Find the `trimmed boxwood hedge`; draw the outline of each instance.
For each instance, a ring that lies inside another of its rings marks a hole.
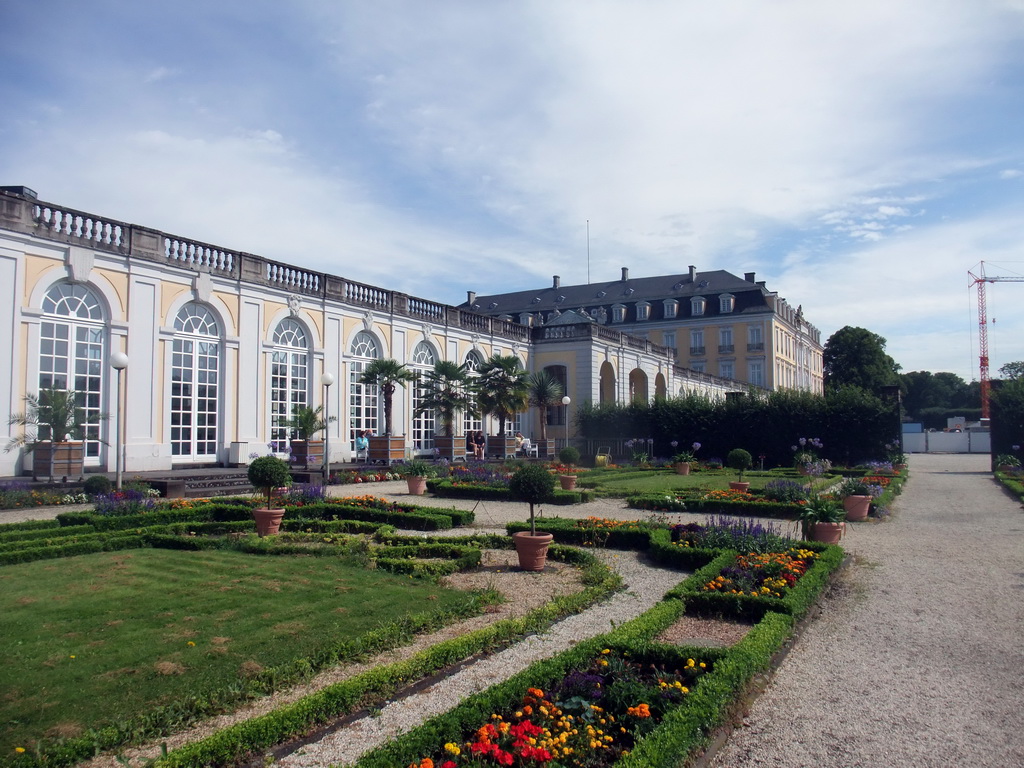
[[[686,513],[725,514],[737,516],[748,516],[787,519],[795,519],[799,516],[801,508],[799,505],[785,502],[751,502],[714,499],[708,500],[684,497],[680,499],[686,506]],[[678,510],[669,510],[665,503],[666,494],[647,494],[627,496],[626,500],[629,507],[639,509],[661,511],[680,511]]]
[[[456,484],[446,479],[428,479],[426,488],[435,496],[445,498],[475,499],[499,501],[514,501],[509,490],[506,488],[467,484]],[[591,490],[578,488],[569,492],[556,487],[552,498],[545,503],[553,505],[572,505],[592,501],[597,495]]]
[[[565,544],[601,546],[618,549],[646,550],[649,545],[651,528],[645,524],[605,529],[594,526],[581,525],[587,521],[554,517],[538,518],[537,525],[538,532],[552,533],[555,541]],[[530,530],[529,522],[511,522],[506,524],[506,529],[509,534]]]

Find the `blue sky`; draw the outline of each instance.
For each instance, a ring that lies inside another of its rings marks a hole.
[[[755,273],[829,336],[844,325],[864,326],[888,339],[887,350],[906,370],[952,371],[969,380],[977,377],[977,315],[966,272],[984,259],[989,275],[1024,275],[1024,0],[809,0],[453,2],[196,0],[157,4],[132,0],[38,0],[0,5],[0,44],[6,64],[0,88],[0,184],[25,184],[45,200],[444,302],[461,303],[469,290],[488,293],[544,285],[557,273],[565,284],[616,279],[624,265],[634,277],[715,269]],[[988,287],[991,369],[1024,356],[1024,283]]]

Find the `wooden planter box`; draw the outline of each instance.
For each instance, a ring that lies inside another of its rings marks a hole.
[[[438,456],[451,462],[456,460],[465,461],[467,449],[466,436],[455,436],[451,437],[441,436],[435,436],[434,441],[435,447],[438,452]]]
[[[510,437],[488,436],[486,454],[491,457],[503,458],[516,455],[516,441],[514,437]]]
[[[405,435],[401,436],[369,436],[368,462],[373,463],[380,463],[388,465],[405,459]]]
[[[322,468],[324,455],[324,440],[293,440],[290,444],[290,462],[292,466],[305,469]]]
[[[551,439],[539,440],[535,443],[538,449],[538,458],[553,460],[557,458],[555,446],[555,440]]]
[[[57,478],[78,479],[84,474],[84,442],[37,443],[32,452],[33,464],[33,478],[45,477],[51,479]]]

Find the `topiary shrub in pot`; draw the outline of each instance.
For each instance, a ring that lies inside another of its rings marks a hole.
[[[574,446],[568,446],[559,451],[559,459],[561,463],[571,469],[580,460],[580,453]],[[558,475],[558,479],[563,490],[574,490],[577,478],[575,474],[571,472],[566,472]]]
[[[514,499],[527,502],[530,508],[530,533],[520,532],[513,534],[513,538],[519,558],[520,570],[541,571],[545,566],[548,547],[554,537],[549,533],[537,533],[535,519],[535,505],[540,504],[552,498],[554,493],[555,478],[547,469],[538,464],[525,464],[516,469],[509,483],[509,492]]]
[[[247,475],[249,480],[266,506],[253,509],[258,535],[263,536],[277,534],[285,510],[280,507],[274,508],[275,497],[279,494],[278,489],[290,486],[292,482],[288,462],[273,456],[265,456],[254,459],[248,466]]]
[[[740,448],[730,450],[726,458],[727,466],[738,471],[738,480],[735,482],[729,482],[730,489],[744,491],[749,490],[749,482],[743,482],[743,472],[752,466],[752,457],[749,452]]]

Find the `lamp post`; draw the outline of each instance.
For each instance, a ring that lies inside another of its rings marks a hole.
[[[321,382],[324,388],[324,394],[325,434],[323,464],[323,485],[326,487],[329,481],[329,426],[330,422],[329,407],[329,391],[335,380],[334,374],[324,372],[321,377]]]
[[[129,363],[128,355],[118,350],[110,356],[110,364],[115,371],[117,380],[115,410],[117,415],[116,432],[116,477],[115,486],[117,490],[122,490],[123,464],[124,423],[121,394],[123,374]]]
[[[562,398],[561,402],[565,409],[565,439],[566,447],[570,446],[569,445],[568,438],[568,431],[569,427],[568,422],[568,407],[571,402],[571,398],[567,395]]]

